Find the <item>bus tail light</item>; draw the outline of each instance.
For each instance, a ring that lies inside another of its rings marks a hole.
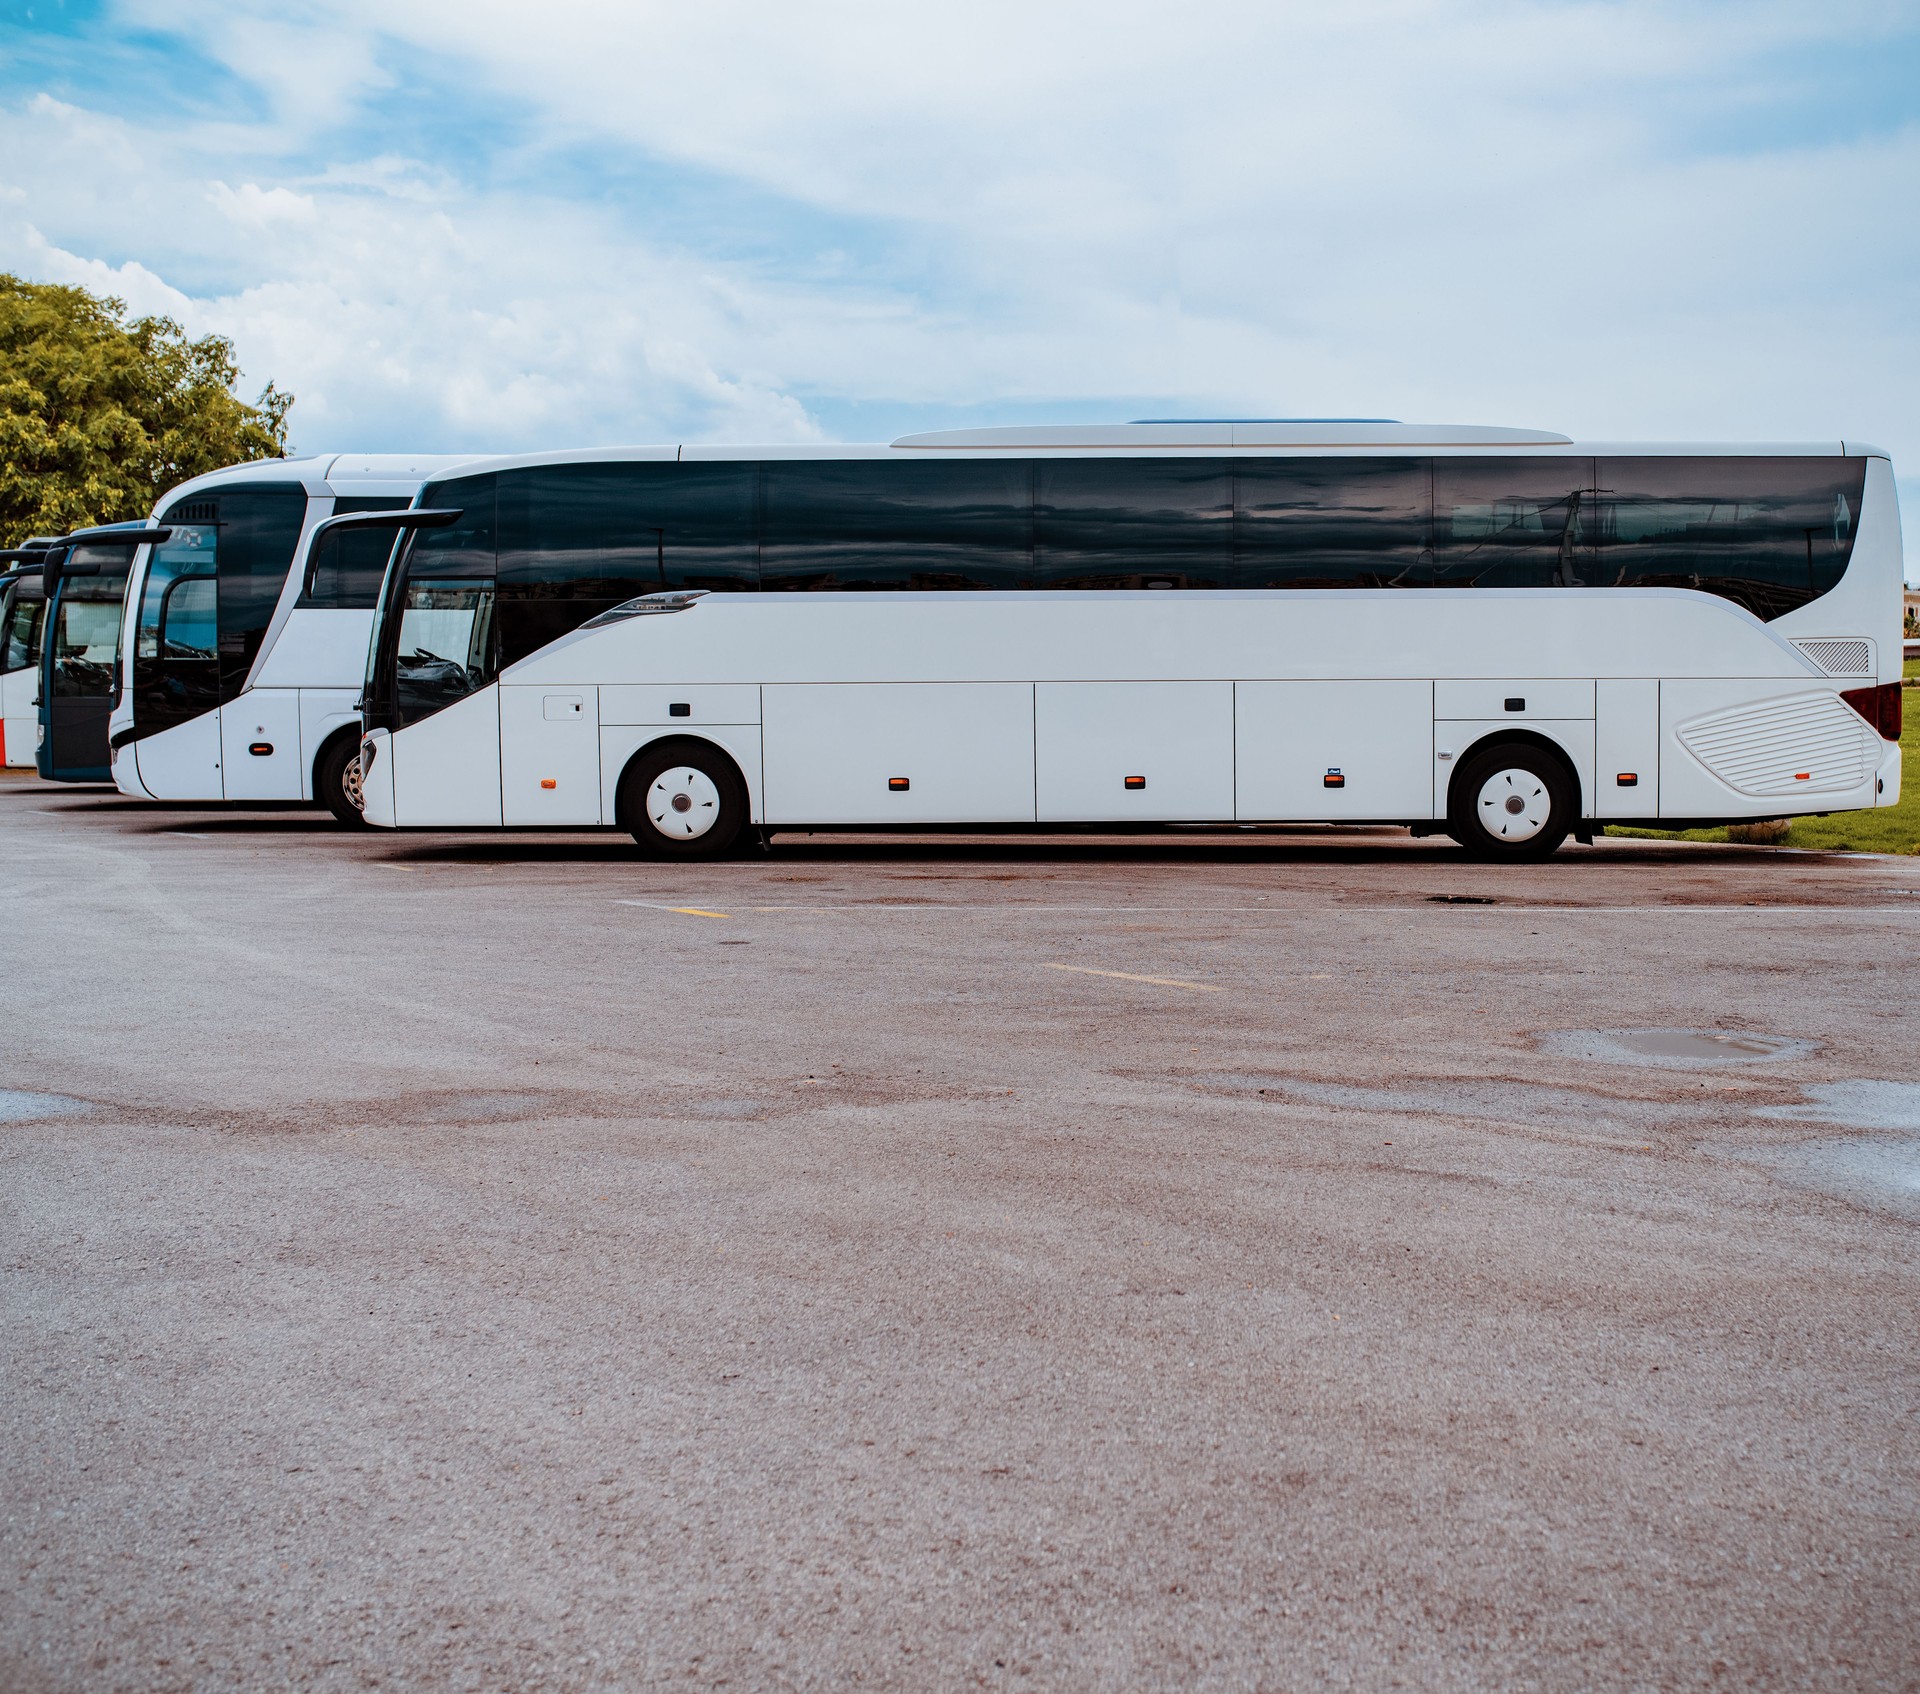
[[[1841,699],[1872,726],[1884,740],[1898,742],[1902,732],[1902,684],[1893,684],[1841,691]]]

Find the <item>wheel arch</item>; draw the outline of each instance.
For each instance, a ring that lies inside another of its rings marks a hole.
[[[739,751],[718,737],[663,727],[659,732],[639,742],[628,750],[610,787],[614,823],[625,828],[622,816],[622,793],[630,772],[640,760],[665,748],[683,747],[717,755],[728,763],[748,800],[749,821],[757,818],[757,785],[742,762]]]
[[[1521,726],[1503,727],[1488,730],[1456,754],[1450,768],[1443,816],[1452,816],[1456,798],[1455,784],[1461,771],[1479,754],[1493,747],[1518,744],[1544,750],[1558,761],[1572,786],[1576,799],[1576,817],[1582,819],[1590,816],[1590,797],[1585,791],[1577,758],[1574,751],[1540,730]]]
[[[306,771],[309,798],[317,797],[319,790],[318,775],[321,763],[331,748],[344,739],[350,740],[357,750],[362,737],[362,726],[356,721],[339,725],[321,735]]]

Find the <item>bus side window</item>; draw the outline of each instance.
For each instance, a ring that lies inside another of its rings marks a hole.
[[[1506,460],[1436,458],[1434,465],[1435,586],[1536,588],[1589,586],[1594,583],[1593,460],[1583,457],[1531,457]]]
[[[1031,577],[1031,470],[1024,461],[854,461],[768,461],[762,465],[760,584],[765,590],[977,590],[1023,588]]]
[[[1302,459],[1252,461],[1235,466],[1234,586],[1251,589],[1302,588],[1374,588],[1423,584],[1431,576],[1430,462],[1404,459]]]
[[[1207,459],[1124,459],[1109,461],[1071,459],[1038,462],[1034,474],[1035,587],[1045,588],[1124,589],[1160,586],[1185,589],[1229,586],[1233,571],[1233,474],[1227,462]]]

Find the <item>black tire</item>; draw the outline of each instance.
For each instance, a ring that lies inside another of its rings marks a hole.
[[[1476,751],[1456,769],[1449,791],[1448,834],[1475,856],[1492,860],[1525,860],[1545,857],[1557,849],[1578,821],[1579,795],[1577,780],[1561,758],[1537,744],[1505,741]]]
[[[709,744],[691,739],[656,743],[638,753],[623,772],[616,795],[616,817],[647,856],[665,859],[714,859],[732,850],[749,821],[746,786],[731,758]]]
[[[351,827],[366,827],[360,804],[360,734],[358,729],[339,731],[323,744],[314,766],[314,799],[324,805],[341,822]]]

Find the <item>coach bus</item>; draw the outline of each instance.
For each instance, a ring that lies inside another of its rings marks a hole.
[[[171,536],[136,559],[120,634],[120,693],[111,718],[112,776],[123,793],[140,798],[181,801],[318,801],[344,821],[358,822],[359,696],[376,593],[396,531],[341,523],[346,517],[405,511],[426,477],[452,461],[425,457],[328,455],[239,465],[195,479],[171,491],[155,509]]]
[[[1388,424],[1236,421],[936,432],[877,447],[640,449],[471,461],[422,489],[417,528],[390,561],[368,660],[361,759],[367,821],[396,827],[620,827],[656,856],[718,855],[749,829],[1368,822],[1446,833],[1487,857],[1530,857],[1612,822],[1672,827],[1895,804],[1899,791],[1901,549],[1893,477],[1885,452],[1856,443],[1694,447],[1583,444],[1543,431]]]
[[[0,765],[32,768],[38,737],[39,660],[45,609],[44,577],[35,565],[10,569],[0,581]],[[26,547],[36,551],[33,543],[47,538],[34,538]]]

